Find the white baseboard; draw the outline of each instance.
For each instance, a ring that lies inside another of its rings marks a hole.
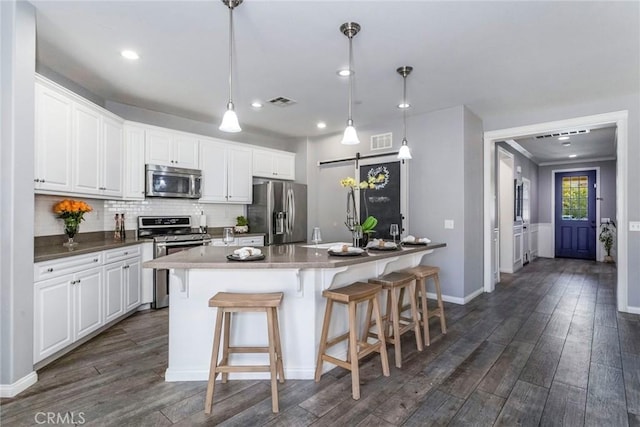
[[[446,295],[442,295],[443,302],[447,302],[454,303],[459,305],[463,305],[469,302],[484,292],[484,288],[480,288],[468,295],[463,298],[459,297],[455,297]],[[427,292],[427,297],[430,299],[437,299],[437,295],[434,293]]]
[[[37,382],[38,378],[37,374],[34,370],[32,372],[12,384],[0,384],[0,398],[9,398],[14,397],[29,387]]]
[[[627,306],[627,310],[626,311],[627,313],[636,314],[640,314],[640,307]]]

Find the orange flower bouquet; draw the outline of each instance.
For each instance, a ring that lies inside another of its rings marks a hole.
[[[78,244],[72,240],[78,231],[80,223],[84,220],[84,214],[92,211],[92,207],[83,201],[65,199],[57,203],[53,207],[53,212],[58,215],[59,218],[63,219],[65,227],[65,233],[68,237],[68,241],[64,243],[64,246],[72,247]]]

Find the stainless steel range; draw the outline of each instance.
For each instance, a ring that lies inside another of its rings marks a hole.
[[[192,228],[191,216],[138,216],[138,238],[152,238],[154,242],[154,258],[189,249],[195,246],[211,245],[211,236],[200,229]],[[169,271],[164,269],[155,269],[154,274],[154,299],[150,307],[157,309],[169,306]]]

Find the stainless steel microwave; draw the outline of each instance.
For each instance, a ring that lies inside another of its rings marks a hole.
[[[189,169],[147,164],[146,167],[146,197],[184,198],[197,199],[201,197],[201,170]]]

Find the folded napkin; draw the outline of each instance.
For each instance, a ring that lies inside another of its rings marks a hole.
[[[412,235],[409,235],[402,240],[402,241],[406,243],[430,243],[431,241],[430,239],[426,238],[416,238],[416,237]]]
[[[363,249],[355,247],[344,245],[337,245],[330,247],[328,250],[332,252],[354,252],[359,253],[363,252]]]
[[[421,243],[430,243],[431,241],[431,240],[425,237],[426,238],[422,238],[418,239],[418,242]]]
[[[234,255],[241,259],[245,259],[249,257],[250,256],[260,255],[262,253],[260,249],[255,248],[251,247],[243,247],[241,248],[233,251]]]
[[[385,241],[381,239],[373,239],[372,241],[367,244],[367,248],[375,247],[396,248],[397,246],[398,245],[393,242],[391,242]]]

